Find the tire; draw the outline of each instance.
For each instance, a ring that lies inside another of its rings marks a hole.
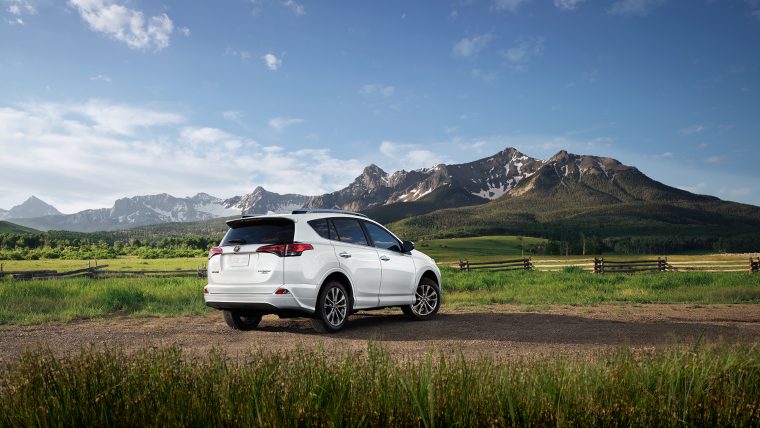
[[[336,281],[330,281],[324,286],[320,292],[317,302],[315,314],[311,321],[313,329],[320,333],[331,333],[339,331],[344,327],[351,311],[351,304],[349,296],[344,285]]]
[[[418,320],[427,320],[433,317],[439,310],[441,303],[441,299],[440,290],[437,284],[433,280],[426,278],[422,278],[415,291],[415,302],[411,305],[401,307],[404,314],[413,319]]]
[[[262,318],[261,314],[253,312],[246,312],[227,310],[223,310],[224,318],[228,326],[233,329],[246,331],[256,329]]]

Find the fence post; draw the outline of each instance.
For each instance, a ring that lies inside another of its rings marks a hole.
[[[665,267],[666,263],[661,257],[658,257],[657,262],[658,272],[662,272],[665,271]]]

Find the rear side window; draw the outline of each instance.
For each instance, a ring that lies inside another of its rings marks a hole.
[[[367,246],[368,244],[362,228],[358,220],[349,218],[333,218],[331,220],[337,232],[338,240],[342,242]]]
[[[316,232],[323,238],[327,239],[331,239],[330,232],[327,219],[319,219],[308,221],[308,223],[312,228]]]
[[[264,244],[292,243],[294,236],[294,223],[286,219],[263,219],[252,221],[242,222],[231,225],[230,229],[225,236],[221,244],[222,246],[231,245]]]

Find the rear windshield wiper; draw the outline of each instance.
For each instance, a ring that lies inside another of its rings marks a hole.
[[[242,239],[232,239],[227,241],[228,244],[246,244],[246,240]]]

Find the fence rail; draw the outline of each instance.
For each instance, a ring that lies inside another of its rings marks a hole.
[[[469,260],[460,260],[457,264],[460,270],[470,271],[475,270],[501,271],[514,270],[528,270],[534,268],[530,258],[523,258],[519,259],[485,262],[469,262]]]
[[[17,280],[39,280],[59,278],[90,277],[88,278],[98,279],[122,277],[194,277],[205,278],[207,275],[207,269],[205,265],[200,266],[196,269],[158,270],[104,270],[109,265],[101,265],[99,266],[90,266],[85,268],[61,272],[52,270],[7,271],[0,269],[0,278],[6,277],[10,277]]]
[[[611,273],[666,272],[749,272],[755,273],[760,272],[760,257],[750,257],[748,266],[746,258],[742,259],[679,261],[671,261],[666,257],[659,257],[655,259],[609,260],[597,257],[592,259],[543,259],[535,260],[522,258],[518,259],[488,262],[471,262],[467,260],[461,260],[453,264],[453,267],[466,271],[475,270],[487,270],[491,271],[506,270],[522,270],[531,269],[539,271],[558,271],[571,267],[598,274]]]

